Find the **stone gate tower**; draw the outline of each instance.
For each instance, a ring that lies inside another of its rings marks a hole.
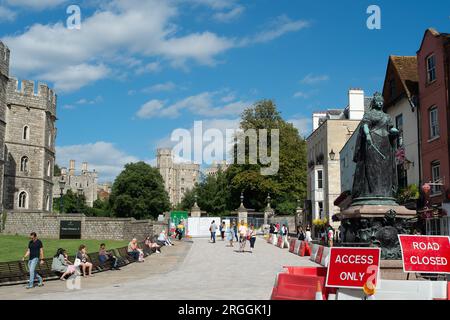
[[[10,50],[0,41],[0,211],[3,207],[3,188],[5,156],[4,152],[6,127],[6,113],[7,105],[6,92],[9,76],[9,66]]]
[[[56,116],[56,94],[44,84],[39,84],[36,92],[34,82],[25,80],[20,84],[22,88],[18,89],[18,79],[10,78],[7,89],[6,129],[5,140],[5,148],[6,153],[4,187],[4,206],[5,210],[24,211],[52,211],[52,200],[53,172],[55,160],[55,146],[56,130],[55,126]]]

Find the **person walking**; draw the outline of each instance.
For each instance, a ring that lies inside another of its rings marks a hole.
[[[253,252],[254,247],[256,240],[256,231],[253,224],[251,224],[248,234],[248,238],[250,242],[250,251]]]
[[[222,240],[223,241],[225,240],[225,236],[226,226],[225,221],[223,221],[220,226],[219,228]]]
[[[310,242],[312,242],[311,229],[310,225],[309,224],[306,228],[305,237],[305,241]]]
[[[334,228],[330,225],[329,224],[327,235],[328,241],[328,245],[329,247],[333,247],[334,233]]]
[[[246,243],[247,239],[247,234],[248,230],[243,219],[241,222],[239,228],[239,238],[240,248],[240,252],[244,252],[245,250]]]
[[[303,229],[303,227],[299,226],[298,236],[298,240],[304,241],[305,239],[305,233]]]
[[[216,241],[216,235],[217,227],[214,220],[213,220],[211,224],[209,229],[211,233],[211,239],[212,243],[215,243]]]
[[[235,224],[234,222],[228,227],[227,232],[227,241],[229,241],[229,247],[234,247],[233,242],[235,235],[234,230]]]
[[[44,263],[44,254],[42,241],[38,239],[36,232],[30,232],[30,239],[27,250],[22,260],[23,262],[29,256],[28,266],[30,278],[29,279],[29,285],[25,288],[30,289],[34,287],[35,277],[38,281],[38,287],[43,287],[43,280],[41,276],[37,273],[36,268],[39,262],[42,266]]]
[[[237,221],[233,221],[234,237],[235,235],[236,242],[239,242],[238,235],[238,228],[236,222]]]

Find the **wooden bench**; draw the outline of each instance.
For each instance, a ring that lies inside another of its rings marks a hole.
[[[4,262],[0,263],[0,284],[11,284],[19,282],[23,282],[28,280],[28,271],[25,266],[25,262],[21,261],[16,261],[12,262]]]

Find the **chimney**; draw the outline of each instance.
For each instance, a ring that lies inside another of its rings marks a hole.
[[[360,89],[350,89],[348,93],[349,101],[349,119],[352,120],[362,120],[362,119],[364,115],[364,91]]]
[[[75,160],[70,160],[69,174],[70,176],[74,176],[75,174]]]
[[[324,117],[326,117],[327,114],[323,112],[316,112],[314,113],[313,114],[313,133],[320,125],[319,120]]]
[[[88,163],[87,162],[83,162],[82,165],[82,171],[83,173],[88,171]]]

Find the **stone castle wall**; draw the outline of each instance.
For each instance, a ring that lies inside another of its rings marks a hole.
[[[87,217],[82,214],[61,214],[22,212],[13,212],[9,213],[4,213],[6,216],[3,234],[26,235],[33,231],[37,233],[39,237],[46,238],[59,238],[60,228],[60,221],[70,220],[71,221],[81,221],[81,239],[110,240],[130,240],[134,237],[141,241],[147,236],[157,235],[163,229],[167,231],[168,226],[167,223],[150,220],[136,220],[133,218],[116,218],[94,217]]]

